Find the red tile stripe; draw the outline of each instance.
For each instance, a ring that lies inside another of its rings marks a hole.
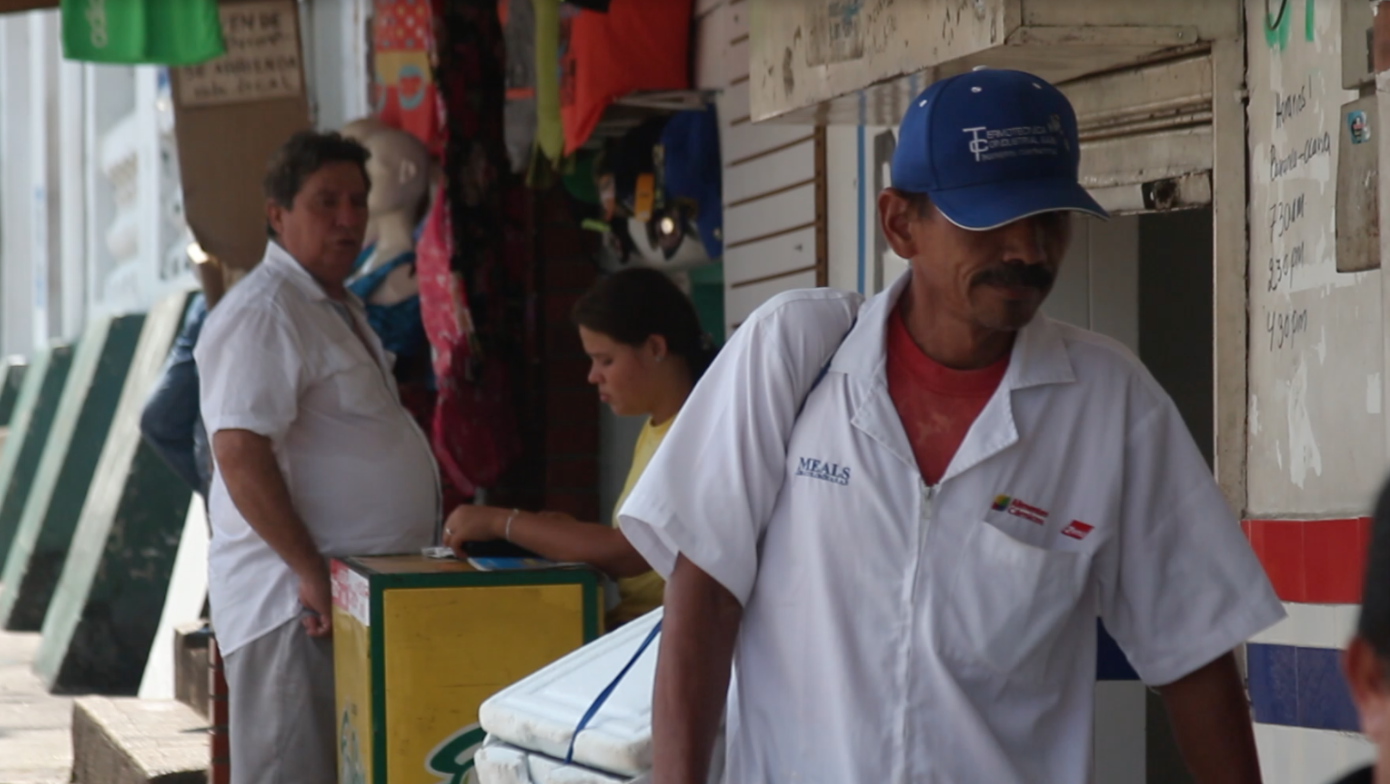
[[[1370,518],[1303,520],[1244,520],[1241,525],[1280,599],[1289,602],[1317,604],[1358,604],[1360,600],[1364,563],[1370,536]]]

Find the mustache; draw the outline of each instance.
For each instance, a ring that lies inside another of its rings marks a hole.
[[[985,285],[996,285],[1010,287],[1029,287],[1044,291],[1050,290],[1055,278],[1053,273],[1042,265],[1019,262],[1003,262],[983,270],[976,274],[972,280],[972,286]]]

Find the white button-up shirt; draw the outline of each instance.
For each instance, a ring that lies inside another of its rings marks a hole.
[[[887,318],[907,282],[906,275],[859,311],[859,296],[822,289],[789,293],[770,300],[741,326],[683,407],[682,414],[619,514],[624,534],[658,571],[668,576],[679,552],[729,589],[745,608],[736,650],[726,776],[728,782],[898,782],[916,784],[1072,784],[1089,779],[1098,614],[1146,683],[1162,686],[1196,670],[1281,618],[1284,612],[1173,403],[1137,360],[1113,340],[1039,316],[1018,334],[1007,372],[936,486],[925,485],[888,390],[885,376]],[[797,406],[833,351],[829,370],[797,419]]]
[[[200,380],[202,413],[208,434],[238,428],[269,438],[295,509],[324,555],[337,556],[415,552],[432,543],[440,515],[438,473],[427,439],[400,403],[391,370],[391,359],[368,325],[362,304],[350,294],[344,303],[333,302],[316,282],[282,247],[271,241],[263,261],[210,312],[195,351]],[[226,654],[299,615],[298,581],[287,565],[246,522],[228,493],[220,470],[216,470],[210,496],[209,594],[221,650]],[[351,316],[360,339],[344,316]]]

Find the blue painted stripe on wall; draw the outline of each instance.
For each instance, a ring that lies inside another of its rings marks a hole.
[[[1247,647],[1247,679],[1256,721],[1260,723],[1314,729],[1359,732],[1359,722],[1339,665],[1340,651],[1336,649],[1250,643]]]

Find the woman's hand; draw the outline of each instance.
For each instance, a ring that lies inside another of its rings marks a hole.
[[[462,548],[465,543],[472,542],[490,541],[503,538],[505,522],[512,511],[493,507],[470,505],[463,505],[456,508],[448,517],[443,528],[443,544],[451,549],[460,558],[467,557]]]

